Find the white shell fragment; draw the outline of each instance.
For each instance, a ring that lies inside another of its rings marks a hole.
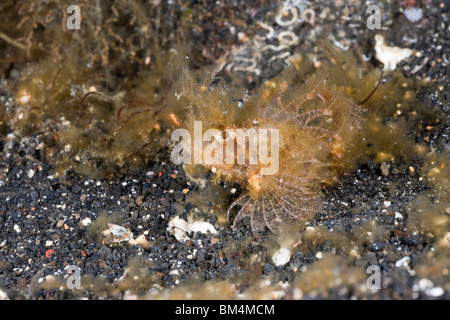
[[[131,242],[129,243],[134,244],[133,234],[130,230],[118,225],[110,223],[108,223],[108,229],[104,231],[103,230],[103,235],[109,240],[116,243],[126,241]]]
[[[387,46],[384,41],[384,37],[378,33],[375,37],[376,45],[375,43],[376,58],[384,64],[384,71],[391,71],[395,70],[398,63],[408,57],[414,52],[412,50],[407,48],[391,47]]]
[[[202,221],[195,221],[190,223],[182,219],[177,216],[169,222],[168,226],[168,230],[173,233],[175,237],[178,241],[183,242],[189,240],[188,233],[195,232],[207,233],[209,232],[213,234],[218,233],[214,226],[209,223]]]
[[[86,218],[82,220],[81,223],[83,226],[87,226],[92,223],[92,222],[90,218]]]
[[[282,247],[272,255],[272,261],[274,262],[275,266],[282,266],[286,264],[290,261],[291,257],[291,253],[289,249],[285,248]]]

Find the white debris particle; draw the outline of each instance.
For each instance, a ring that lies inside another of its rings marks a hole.
[[[320,260],[321,258],[322,260],[323,256],[322,252],[319,251],[318,253],[317,251],[316,258]]]
[[[423,16],[423,12],[421,8],[417,8],[413,7],[412,8],[408,8],[404,10],[404,14],[407,19],[411,22],[417,22],[421,20]]]
[[[133,294],[132,294],[130,290],[126,290],[124,294],[123,300],[124,299],[125,300],[136,300],[138,299],[137,295]]]
[[[133,233],[128,229],[124,227],[115,224],[109,223],[108,224],[108,229],[104,231],[103,230],[103,234],[114,242],[118,242],[127,241],[132,244],[136,244],[133,238]]]
[[[299,300],[303,299],[303,293],[301,289],[299,288],[294,288],[292,294],[293,300]]]
[[[31,168],[28,172],[28,177],[29,179],[33,178],[33,177],[35,173],[36,172],[32,169]]]
[[[28,103],[30,101],[31,97],[31,95],[25,91],[21,91],[23,92],[19,92],[19,103],[23,105]],[[22,113],[18,115],[20,120],[21,118],[20,116],[21,114],[23,118],[23,113]]]
[[[179,270],[178,269],[174,269],[170,271],[169,274],[170,275],[179,275]]]
[[[399,212],[395,212],[395,219],[400,220],[404,219],[403,218],[403,215]]]
[[[16,223],[13,228],[14,228],[14,229],[17,233],[21,232],[21,229],[20,228]]]
[[[396,262],[395,265],[398,268],[407,268],[409,265],[410,259],[411,261],[410,257],[406,256]]]
[[[141,235],[134,240],[135,244],[141,244],[144,248],[148,248],[150,245],[150,244],[147,240],[144,234]]]
[[[87,226],[92,223],[91,219],[90,218],[86,218],[81,221],[82,225],[86,227]]]
[[[443,295],[444,293],[444,292],[443,288],[439,287],[436,287],[429,289],[424,292],[429,296],[435,297],[439,297]]]
[[[4,291],[0,290],[0,300],[8,300],[8,296],[7,295]]]
[[[168,231],[172,232],[178,241],[183,242],[189,240],[188,233],[195,232],[207,233],[209,232],[215,234],[217,232],[213,225],[207,222],[201,221],[195,221],[190,223],[182,219],[177,216],[169,222],[168,227]]]
[[[13,270],[16,274],[20,274],[23,270],[22,268],[14,268]]]
[[[275,252],[272,256],[272,261],[274,262],[275,266],[282,266],[286,264],[290,261],[291,257],[291,253],[289,249],[281,247],[277,252]]]
[[[384,42],[384,37],[378,33],[375,37],[376,45],[375,44],[376,58],[384,64],[384,71],[391,71],[395,70],[398,63],[408,57],[414,52],[412,50],[407,48],[391,47],[387,46]]]
[[[384,201],[383,203],[385,207],[389,207],[391,204],[391,202],[389,201]]]
[[[434,285],[432,281],[428,279],[421,279],[418,284],[419,288],[421,291],[425,291],[434,287]]]
[[[47,242],[46,240],[45,246],[47,246],[48,247],[53,245],[53,241],[49,240]]]

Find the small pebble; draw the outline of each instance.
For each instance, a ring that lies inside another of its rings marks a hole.
[[[376,252],[384,249],[386,244],[384,242],[380,241],[375,241],[377,242],[374,242],[369,246],[370,250]]]
[[[381,174],[384,176],[388,176],[389,174],[389,166],[384,162],[382,162],[380,167],[381,171]]]
[[[33,178],[34,174],[35,176],[35,171],[32,169],[31,168],[28,172],[28,177],[29,179]]]

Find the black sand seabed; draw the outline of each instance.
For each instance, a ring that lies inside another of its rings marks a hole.
[[[30,137],[16,137],[12,135],[0,138],[0,179],[0,290],[10,299],[61,299],[78,298],[101,299],[107,298],[118,299],[140,297],[166,297],[194,273],[198,279],[187,282],[207,287],[209,280],[239,280],[241,295],[223,295],[225,299],[243,297],[262,298],[251,290],[253,279],[246,280],[236,275],[249,267],[242,262],[254,254],[264,257],[264,262],[259,260],[256,275],[284,288],[267,296],[275,299],[312,298],[450,299],[448,274],[442,275],[435,283],[418,275],[415,269],[416,262],[425,258],[435,244],[425,233],[411,234],[406,228],[408,216],[404,209],[405,204],[430,188],[420,177],[421,159],[388,168],[388,172],[372,161],[363,164],[355,171],[342,179],[341,184],[325,192],[325,207],[310,224],[350,234],[364,222],[373,221],[387,230],[382,237],[359,249],[363,264],[351,266],[364,271],[368,265],[380,266],[382,273],[382,289],[374,292],[356,289],[352,282],[337,283],[322,290],[307,290],[300,295],[293,285],[298,274],[315,268],[315,264],[329,252],[340,253],[340,249],[324,242],[306,252],[293,252],[288,263],[282,266],[275,266],[262,240],[254,240],[246,218],[233,230],[218,224],[216,215],[203,214],[205,221],[210,222],[218,231],[216,235],[198,233],[191,236],[191,241],[179,242],[168,229],[168,222],[178,214],[177,205],[189,210],[190,205],[184,202],[186,189],[196,189],[194,183],[188,184],[182,168],[174,166],[168,161],[159,163],[133,175],[119,174],[111,181],[93,180],[71,173],[62,178],[53,178],[51,165],[44,161],[43,150],[36,150],[41,141],[37,134]],[[406,76],[436,79],[445,89],[422,92],[420,98],[438,106],[443,118],[448,118],[448,3],[434,1],[423,8],[425,17],[431,22],[425,31],[403,18],[400,12],[393,15],[398,24],[390,38],[399,47],[413,31],[417,41],[408,46],[423,53],[421,58],[413,58],[399,64]],[[116,245],[104,243],[83,224],[88,218],[94,223],[101,214],[118,213],[120,225],[126,226],[137,236],[145,233],[150,242],[149,248],[123,243]],[[428,132],[427,144],[438,150],[449,150],[449,122],[445,120]],[[54,286],[56,279],[62,278],[68,265],[78,265],[83,276],[94,276],[82,278],[85,284],[80,290],[69,290],[62,281],[60,286]],[[140,284],[146,281],[130,279],[128,285],[119,284],[141,272],[134,269],[142,271],[152,285]],[[224,249],[233,241],[245,243],[233,255]],[[348,35],[348,27],[342,25],[342,37],[371,38],[367,35]],[[423,62],[424,57],[428,57],[428,64],[413,74],[407,73]],[[356,215],[349,210],[356,204],[364,203],[364,209]],[[390,192],[389,184],[396,181],[396,192]],[[191,298],[183,291],[181,298]],[[391,214],[382,211],[387,208]]]

